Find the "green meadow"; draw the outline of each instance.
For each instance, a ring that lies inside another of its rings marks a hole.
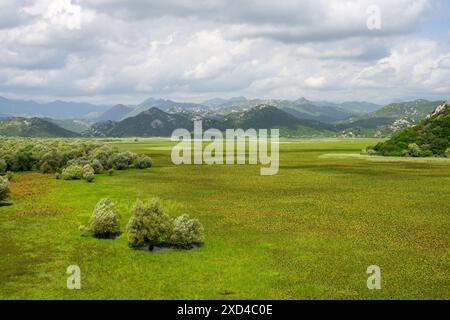
[[[410,160],[373,161],[359,155],[362,148],[376,144],[378,140],[282,140],[280,147],[280,172],[274,176],[260,176],[260,166],[244,165],[172,165],[170,158],[172,142],[163,139],[109,140],[120,149],[149,154],[154,164],[151,169],[116,171],[112,177],[105,174],[97,175],[94,183],[56,180],[54,175],[31,172],[16,174],[11,186],[11,198],[0,205],[0,299],[450,299],[450,162]],[[186,213],[202,222],[205,228],[206,240],[202,247],[191,250],[166,250],[151,252],[129,248],[125,232],[114,240],[102,240],[82,235],[78,228],[87,222],[96,203],[103,197],[110,197],[118,206],[122,217],[121,224],[124,232],[135,200],[159,197],[168,214],[173,217]],[[382,273],[382,290],[368,290],[366,269],[371,265],[379,265]],[[77,264],[81,269],[81,290],[68,290],[66,268]]]

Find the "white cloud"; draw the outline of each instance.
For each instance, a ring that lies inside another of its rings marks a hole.
[[[1,0],[0,19],[6,11],[10,18],[7,23],[0,22],[0,41],[3,49],[0,54],[0,94],[33,97],[87,97],[115,102],[135,102],[144,97],[152,95],[173,98],[199,99],[220,96],[244,95],[265,97],[296,98],[302,96],[317,99],[347,99],[386,100],[417,95],[430,96],[446,94],[449,88],[450,70],[450,50],[445,42],[427,39],[415,33],[437,2],[432,0],[361,0],[337,1],[251,0],[235,2],[230,0],[193,1],[183,0],[148,1],[136,0],[35,0],[19,1]],[[377,32],[366,28],[366,8],[373,3],[381,7],[382,29]]]

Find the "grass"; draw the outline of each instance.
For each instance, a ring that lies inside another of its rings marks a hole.
[[[259,176],[259,166],[175,166],[170,163],[170,141],[162,139],[112,140],[120,149],[150,154],[155,164],[152,169],[115,172],[114,176],[98,175],[94,183],[55,180],[53,176],[36,173],[18,173],[12,184],[12,199],[0,205],[0,299],[450,299],[449,257],[450,169],[448,162],[374,162],[358,157],[320,157],[327,154],[358,154],[361,149],[376,142],[372,140],[284,140],[280,147],[280,173],[275,176]],[[125,233],[115,240],[101,240],[81,236],[78,226],[87,222],[97,201],[106,195],[116,202],[122,214],[122,229],[125,229],[135,198],[160,197],[169,214],[173,217],[185,213],[201,220],[206,229],[206,244],[192,251],[174,250],[151,253],[128,248]],[[374,264],[382,269],[382,289],[373,291],[366,289],[367,267]],[[80,265],[82,289],[73,291],[66,288],[66,268],[70,265]]]

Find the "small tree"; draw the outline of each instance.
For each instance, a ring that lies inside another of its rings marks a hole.
[[[128,238],[129,243],[133,246],[139,246],[148,245],[152,247],[166,240],[170,230],[170,219],[164,212],[161,207],[158,199],[154,199],[145,205],[142,201],[137,200],[133,209],[132,210],[132,215],[127,226]]]
[[[9,181],[6,177],[0,176],[0,201],[7,199],[9,196],[10,191],[9,187],[10,185]]]
[[[94,235],[99,238],[107,238],[116,235],[120,232],[120,217],[117,210],[116,206],[109,198],[104,198],[99,201],[96,206],[94,210],[91,218],[89,222],[89,229]]]
[[[184,248],[189,248],[195,244],[199,244],[203,243],[204,239],[204,229],[201,223],[196,219],[191,219],[187,214],[180,216],[173,221],[173,225],[172,232],[170,237],[170,241],[173,245]]]

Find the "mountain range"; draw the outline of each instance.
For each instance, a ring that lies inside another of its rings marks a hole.
[[[283,136],[297,136],[312,137],[323,136],[327,133],[330,134],[336,128],[331,125],[314,121],[298,119],[288,113],[273,106],[265,105],[260,105],[249,110],[233,113],[220,119],[203,118],[203,131],[212,128],[223,130],[237,128],[246,130],[251,128],[256,129],[269,129],[276,128],[280,129]],[[97,137],[128,137],[139,136],[143,137],[160,136],[170,136],[175,129],[182,128],[193,131],[193,122],[191,118],[183,114],[172,114],[161,110],[155,107],[154,107],[135,116],[127,118],[119,122],[101,122],[93,126],[85,135]]]
[[[8,99],[0,96],[0,113],[10,116],[19,117],[47,117],[55,119],[84,118],[92,118],[108,110],[111,106],[101,105],[95,105],[87,103],[57,101],[46,103],[39,103],[34,101],[16,100]]]
[[[216,98],[199,103],[176,102],[171,100],[150,98],[137,105],[125,105],[119,104],[112,107],[69,102],[57,102],[42,104],[31,101],[11,100],[0,97],[0,121],[3,127],[2,135],[19,134],[26,135],[30,132],[37,132],[42,136],[68,136],[68,131],[75,136],[81,134],[86,136],[101,137],[114,136],[118,137],[129,136],[169,136],[175,128],[192,129],[193,120],[203,120],[205,128],[215,128],[223,130],[230,128],[269,128],[280,128],[282,135],[303,137],[328,136],[359,137],[388,137],[399,130],[410,127],[422,120],[442,102],[422,100],[390,104],[384,107],[367,102],[350,102],[338,103],[323,101],[312,101],[302,98],[295,100],[265,99],[248,99],[243,96],[229,99]],[[36,130],[26,129],[24,118],[39,118],[44,122],[28,121],[27,125],[36,126]],[[58,131],[49,125],[55,126],[66,131]]]

